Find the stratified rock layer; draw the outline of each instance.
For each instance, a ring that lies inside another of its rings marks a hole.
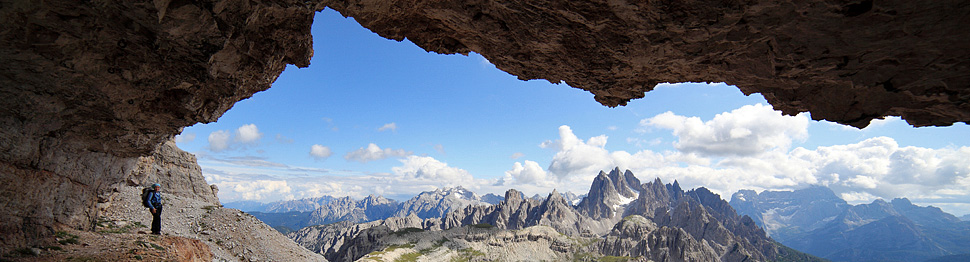
[[[237,102],[270,87],[288,63],[307,67],[312,54],[310,28],[314,12],[329,6],[381,35],[396,40],[408,39],[427,50],[442,53],[479,52],[499,68],[524,79],[546,79],[590,91],[603,105],[616,106],[642,96],[660,82],[725,82],[738,86],[745,94],[762,93],[774,107],[790,115],[810,110],[812,117],[862,127],[873,118],[899,114],[912,125],[944,125],[970,121],[970,29],[970,5],[957,1],[799,1],[794,3],[725,1],[428,1],[229,1],[46,1],[1,0],[0,9],[0,105],[0,202],[4,203],[0,212],[3,247],[25,244],[37,236],[49,235],[53,224],[90,229],[96,202],[112,183],[124,181],[140,160],[186,126],[214,121]],[[37,188],[66,193],[51,194]]]

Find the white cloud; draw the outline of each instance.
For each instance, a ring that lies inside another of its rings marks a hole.
[[[515,162],[512,169],[505,172],[504,185],[513,185],[517,184],[522,185],[533,185],[543,187],[554,187],[557,183],[556,178],[551,176],[545,171],[542,168],[537,162],[527,160],[523,162],[525,163]]]
[[[546,171],[555,177],[556,184],[544,186],[583,192],[577,185],[586,186],[599,171],[618,167],[631,170],[644,181],[658,177],[668,183],[677,180],[686,188],[704,186],[723,196],[728,196],[740,189],[769,190],[788,190],[814,185],[827,185],[835,192],[855,201],[870,201],[877,198],[888,199],[907,196],[915,203],[932,204],[944,207],[958,206],[949,203],[970,203],[970,156],[970,147],[936,149],[916,147],[901,147],[890,137],[877,137],[851,144],[820,147],[813,150],[800,147],[788,150],[793,139],[807,136],[803,117],[784,117],[777,113],[765,114],[766,106],[748,106],[724,114],[707,123],[667,113],[645,120],[646,125],[672,127],[680,142],[679,151],[659,152],[644,150],[634,153],[606,150],[607,136],[596,136],[585,141],[577,137],[568,126],[559,127],[559,140],[543,142],[540,147],[557,150]],[[513,174],[520,174],[527,170],[523,165],[508,172],[504,181],[508,183],[517,181]],[[742,117],[753,117],[767,123],[758,124],[742,121]],[[745,147],[759,150],[736,150],[729,147]],[[701,145],[701,141],[718,145]]]
[[[881,119],[875,119],[871,120],[868,126],[862,129],[850,126],[828,121],[822,120],[821,123],[825,123],[833,129],[841,130],[846,131],[855,131],[862,132],[880,128],[881,127],[902,122],[901,118],[897,116],[892,116]]]
[[[181,133],[183,134],[176,135],[175,139],[176,143],[187,143],[192,142],[196,138],[196,134],[194,133]]]
[[[632,170],[643,182],[658,177],[668,184],[677,179],[684,188],[704,186],[725,197],[739,189],[772,190],[796,189],[810,185],[825,185],[847,200],[857,203],[908,196],[916,204],[938,206],[951,213],[957,208],[970,206],[970,147],[930,148],[900,146],[890,137],[877,137],[850,144],[818,147],[813,149],[798,147],[790,149],[792,141],[806,137],[805,116],[785,117],[765,106],[754,105],[723,113],[708,121],[666,113],[641,121],[641,127],[655,130],[672,130],[678,150],[659,152],[648,150],[633,152],[607,150],[608,136],[602,135],[580,139],[569,126],[560,126],[557,140],[543,142],[540,146],[555,152],[546,169],[542,169],[544,161],[523,160],[514,164],[503,177],[490,180],[474,178],[469,172],[430,157],[413,155],[403,150],[383,149],[372,143],[345,156],[347,160],[364,162],[393,157],[402,157],[400,166],[391,168],[391,173],[352,174],[330,175],[327,171],[315,172],[312,176],[298,168],[276,166],[253,159],[238,159],[219,163],[233,167],[218,167],[223,172],[234,170],[234,180],[216,180],[221,188],[255,189],[253,194],[225,190],[230,196],[219,195],[225,200],[262,197],[269,200],[268,192],[281,195],[273,197],[306,197],[326,195],[359,197],[374,193],[390,196],[409,197],[420,192],[446,186],[462,185],[478,193],[500,193],[513,187],[529,194],[544,194],[554,189],[585,193],[596,173],[616,167]],[[210,133],[210,148],[217,149],[220,139],[225,146],[230,137],[226,130]],[[243,183],[251,181],[286,181],[289,193],[280,185],[259,188]],[[628,142],[652,142],[650,138]],[[522,158],[524,154],[512,154],[513,159]],[[214,175],[206,173],[208,180]]]
[[[520,152],[515,152],[517,153],[513,153],[510,157],[510,159],[514,159],[513,160],[526,156],[524,154]]]
[[[382,149],[374,143],[370,143],[366,148],[360,148],[345,155],[344,158],[349,161],[358,161],[356,162],[366,163],[370,161],[385,159],[391,157],[404,157],[413,154],[412,152],[401,149],[394,150],[389,148]]]
[[[560,179],[573,176],[581,176],[585,177],[594,176],[601,170],[610,170],[615,164],[609,153],[604,147],[608,138],[604,135],[590,138],[585,142],[577,137],[569,126],[564,125],[559,127],[559,133],[560,139],[553,141],[547,141],[539,145],[544,148],[555,149],[558,151],[554,156],[548,168],[549,172],[555,175]]]
[[[331,156],[332,152],[330,148],[326,146],[324,146],[317,144],[311,145],[311,149],[309,153],[311,157],[312,157],[319,160],[323,160]]]
[[[865,130],[871,128],[876,128],[894,123],[901,122],[903,118],[896,116],[891,116],[881,119],[875,119],[871,120],[869,126],[868,126],[862,130]]]
[[[412,155],[400,160],[404,165],[392,168],[392,172],[396,175],[408,178],[429,181],[433,181],[443,186],[450,186],[465,185],[474,180],[470,173],[462,169],[448,166],[447,163],[441,162],[431,157],[417,156]]]
[[[495,66],[486,58],[482,56],[478,56],[480,57],[479,63],[483,69],[484,68],[488,69],[491,68],[495,68]]]
[[[879,198],[871,194],[863,192],[847,192],[840,194],[841,198],[850,203],[857,204],[865,203],[869,203]]]
[[[230,135],[229,131],[219,130],[211,133],[208,137],[209,149],[213,151],[217,152],[225,150],[229,148]]]
[[[271,197],[283,195],[284,196],[289,195],[292,189],[288,184],[287,181],[279,180],[254,180],[252,181],[221,181],[214,183],[220,188],[220,195],[227,195],[230,199],[257,201],[263,200]]]
[[[793,116],[785,116],[766,105],[747,105],[729,112],[718,114],[712,120],[704,122],[699,117],[687,117],[668,112],[641,121],[641,126],[657,127],[671,129],[679,139],[674,145],[679,150],[685,152],[693,152],[713,156],[747,156],[756,155],[773,149],[786,150],[790,147],[792,139],[802,139],[807,138],[808,119],[805,115]]]
[[[381,132],[389,130],[393,132],[395,132],[398,127],[397,127],[396,123],[395,123],[391,122],[393,123],[388,123],[379,128],[378,127],[378,131],[382,131]]]
[[[872,177],[861,175],[846,180],[846,184],[854,187],[865,188],[870,189],[878,187],[878,181]]]
[[[253,143],[258,141],[263,135],[255,124],[248,124],[239,127],[236,131],[236,141],[244,143]]]
[[[590,184],[600,171],[608,171],[616,167],[633,170],[643,170],[647,168],[657,168],[669,164],[674,165],[671,161],[682,160],[694,163],[709,163],[709,160],[694,154],[687,154],[676,152],[670,152],[663,154],[647,150],[640,151],[632,154],[625,151],[610,151],[605,148],[609,138],[604,135],[592,137],[584,141],[576,136],[570,127],[565,125],[559,127],[559,139],[554,141],[545,141],[540,147],[557,150],[548,167],[548,173],[552,175],[545,181],[554,181],[554,184],[540,184],[546,189],[550,190],[554,188],[570,191],[584,193],[588,190]]]

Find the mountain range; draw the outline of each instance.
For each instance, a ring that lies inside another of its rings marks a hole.
[[[869,204],[851,205],[837,196],[827,187],[813,186],[808,188],[791,191],[766,191],[759,193],[752,190],[742,190],[732,195],[730,203],[740,214],[749,216],[774,239],[785,245],[810,254],[836,261],[924,261],[934,259],[965,258],[970,256],[970,221],[964,221],[935,207],[923,207],[915,205],[905,198],[897,198],[888,202],[880,199]]]
[[[346,221],[323,225],[309,226],[287,235],[299,244],[334,261],[352,261],[363,258],[389,261],[405,257],[409,259],[481,261],[486,260],[627,260],[636,258],[657,261],[813,261],[818,259],[773,242],[751,218],[738,215],[730,205],[719,196],[704,188],[683,191],[676,181],[672,184],[663,184],[659,179],[643,184],[629,171],[615,169],[608,173],[600,172],[594,180],[586,197],[576,202],[570,201],[555,190],[542,199],[527,198],[519,191],[512,189],[507,191],[501,202],[489,205],[466,205],[436,217],[437,212],[427,212],[428,217],[420,217],[419,212],[438,210],[434,208],[403,209],[408,215],[361,223]]]
[[[391,217],[406,217],[413,214],[422,219],[429,218],[438,218],[451,211],[470,205],[491,205],[503,201],[504,197],[491,194],[480,196],[460,186],[452,188],[440,188],[436,190],[423,192],[404,202],[399,202],[379,196],[371,195],[359,200],[349,197],[337,197],[327,196],[267,203],[249,202],[234,202],[226,203],[225,207],[238,208],[256,217],[281,232],[286,233],[311,225],[319,225],[345,221],[359,223],[385,219]]]

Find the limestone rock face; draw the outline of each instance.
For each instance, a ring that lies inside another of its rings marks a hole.
[[[286,235],[300,245],[314,252],[325,255],[329,261],[351,261],[369,252],[380,244],[379,239],[402,228],[425,228],[425,221],[413,214],[406,217],[393,217],[383,220],[357,224],[349,221],[344,221],[326,225],[310,226]]]
[[[308,224],[313,225],[327,224],[342,221],[358,222],[358,223],[383,219],[390,217],[398,207],[398,202],[379,196],[370,195],[364,199],[356,201],[349,197],[343,197],[334,199],[327,204],[319,207],[311,212],[309,219]]]
[[[401,217],[405,217],[411,214],[415,214],[419,217],[424,218],[438,218],[451,211],[470,205],[489,205],[485,202],[476,194],[460,186],[452,188],[440,188],[433,191],[428,191],[422,192],[416,196],[402,203],[400,207],[394,214],[394,216]]]
[[[653,222],[641,216],[631,215],[618,223],[610,233],[598,245],[604,254],[616,256],[641,257],[657,258],[661,261],[717,261],[719,256],[711,247],[695,240],[692,236],[682,229],[674,227],[664,227],[660,228]]]
[[[0,226],[0,252],[7,252],[19,246],[46,246],[54,242],[53,236],[55,227],[66,227],[84,230],[94,229],[92,223],[98,212],[98,206],[108,205],[112,184],[122,182],[135,166],[138,158],[123,158],[101,153],[88,152],[80,155],[55,149],[47,152],[34,162],[34,166],[22,166],[0,161]]]
[[[50,241],[54,225],[91,230],[100,204],[107,200],[113,184],[126,181],[127,176],[141,163],[151,165],[138,157],[151,155],[162,143],[178,133],[181,128],[192,124],[213,122],[236,102],[268,88],[288,63],[306,67],[312,54],[310,32],[313,8],[282,1],[206,1],[202,2],[154,1],[83,2],[67,0],[44,1],[5,1],[0,1],[0,24],[5,25],[0,35],[0,128],[0,202],[5,203],[0,213],[0,251],[19,246],[44,244]]]
[[[215,205],[219,205],[219,201],[213,186],[207,185],[195,156],[178,148],[173,140],[168,140],[159,146],[152,155],[139,158],[136,167],[127,180],[129,186],[149,186],[156,182],[162,185],[162,192],[200,200]]]
[[[639,180],[628,169],[625,174],[621,174],[620,169],[616,168],[608,174],[602,171],[597,176],[594,180],[587,195],[583,200],[579,202],[576,208],[579,212],[594,219],[613,218],[618,215],[616,213],[621,205],[626,205],[637,198],[638,190],[642,189]]]
[[[489,206],[468,206],[453,211],[440,218],[420,219],[415,213],[405,218],[393,217],[386,220],[355,224],[348,221],[319,226],[312,226],[287,234],[297,243],[334,261],[353,261],[372,254],[388,253],[383,259],[400,255],[392,252],[402,246],[411,245],[430,261],[446,260],[450,250],[434,251],[451,240],[441,238],[457,229],[489,228],[489,233],[464,237],[461,245],[447,247],[452,250],[470,248],[486,250],[485,246],[512,249],[516,248],[517,237],[507,235],[543,228],[561,237],[528,236],[528,240],[541,242],[545,239],[553,243],[530,243],[530,252],[549,255],[551,260],[571,260],[562,257],[591,258],[602,256],[618,256],[657,261],[767,261],[776,259],[781,254],[775,243],[747,216],[741,217],[721,198],[703,187],[685,192],[676,183],[665,185],[659,180],[637,186],[640,196],[636,201],[626,204],[627,208],[611,208],[604,210],[616,214],[612,217],[593,218],[581,210],[582,206],[570,206],[556,190],[542,200],[523,199],[521,193],[513,189],[507,191],[503,202]],[[635,178],[626,180],[617,169],[611,175],[601,172],[585,201],[610,201],[620,197],[616,187],[624,184],[611,181],[640,181]],[[599,188],[611,188],[614,198],[596,197],[606,191]],[[436,242],[432,247],[418,247],[426,242]],[[494,256],[485,251],[486,261]],[[553,240],[565,236],[569,241]],[[411,239],[404,243],[400,242],[401,237]],[[521,260],[513,258],[497,258],[501,260]]]

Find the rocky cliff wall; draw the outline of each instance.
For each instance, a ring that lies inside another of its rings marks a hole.
[[[102,153],[87,152],[82,154],[61,151],[55,149],[42,155],[29,166],[20,166],[8,163],[0,163],[0,221],[0,253],[24,246],[44,246],[52,244],[55,227],[66,227],[85,230],[93,229],[93,223],[99,209],[98,205],[106,202],[111,191],[111,185],[123,181],[125,176],[130,173],[138,158],[124,158]]]
[[[127,186],[145,187],[157,183],[161,184],[163,193],[199,200],[214,205],[220,205],[217,195],[219,189],[214,185],[208,185],[202,173],[195,156],[178,148],[174,140],[166,140],[150,156],[140,157],[134,169],[127,178]]]
[[[0,107],[0,195],[4,204],[0,216],[3,246],[19,245],[48,234],[53,224],[90,229],[96,205],[111,184],[125,180],[142,156],[147,156],[186,125],[213,122],[235,103],[269,87],[288,64],[306,67],[312,54],[310,30],[314,11],[331,7],[384,37],[400,40],[406,38],[429,51],[444,53],[479,52],[499,68],[524,79],[546,79],[590,91],[600,103],[613,107],[642,96],[660,82],[725,82],[738,86],[745,94],[762,93],[774,107],[788,114],[811,111],[812,117],[862,127],[873,118],[899,114],[912,125],[944,125],[970,121],[970,30],[970,5],[957,1],[871,1],[820,0],[787,2],[725,1],[721,0],[628,2],[620,1],[316,1],[274,0],[141,1],[1,0],[0,9]]]
[[[154,175],[133,178],[133,182],[163,174],[150,172],[161,159],[138,158],[151,155],[184,126],[214,121],[235,103],[269,87],[288,63],[307,67],[312,52],[309,32],[313,9],[300,5],[271,1],[208,1],[198,2],[162,0],[146,2],[124,1],[3,1],[0,6],[0,73],[0,173],[0,230],[0,249],[43,244],[52,240],[53,227],[92,229],[99,202],[107,201],[113,184],[127,181],[128,175],[138,168]],[[170,184],[167,188],[192,191],[197,196],[206,196],[204,183],[198,187]],[[205,201],[218,201],[213,197],[206,197]]]

